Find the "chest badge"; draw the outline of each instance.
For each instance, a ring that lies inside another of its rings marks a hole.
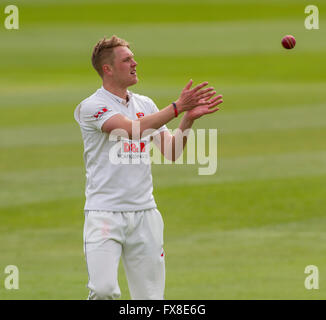
[[[143,112],[139,112],[135,114],[138,116],[136,117],[140,118],[144,117],[144,113]]]

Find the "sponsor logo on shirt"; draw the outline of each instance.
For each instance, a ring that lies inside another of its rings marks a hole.
[[[136,113],[137,117],[140,118],[144,117],[144,113],[142,112],[138,112],[140,113]]]
[[[123,145],[123,152],[130,152],[132,153],[145,152],[145,146],[146,146],[145,142],[136,143],[132,143],[124,142]]]
[[[127,159],[140,159],[149,158],[149,145],[146,140],[138,141],[126,140],[124,139],[120,141],[120,147],[118,151],[117,156],[118,158]]]
[[[112,110],[105,107],[103,108],[99,111],[94,114],[93,117],[97,119],[100,119],[103,115],[105,112],[112,111]]]

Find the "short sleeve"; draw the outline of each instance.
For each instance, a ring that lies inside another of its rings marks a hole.
[[[102,126],[104,123],[106,121],[114,115],[119,114],[109,106],[104,104],[84,103],[82,103],[79,107],[79,121],[80,125],[89,128],[98,129],[96,130],[102,131]]]

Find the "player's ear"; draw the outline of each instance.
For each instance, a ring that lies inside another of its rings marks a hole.
[[[103,74],[112,75],[112,69],[110,65],[108,64],[103,64],[102,68]]]

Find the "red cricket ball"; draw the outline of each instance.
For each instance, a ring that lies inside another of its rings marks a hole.
[[[291,49],[295,47],[296,43],[296,42],[295,38],[291,35],[286,35],[282,40],[282,44],[285,49]]]

